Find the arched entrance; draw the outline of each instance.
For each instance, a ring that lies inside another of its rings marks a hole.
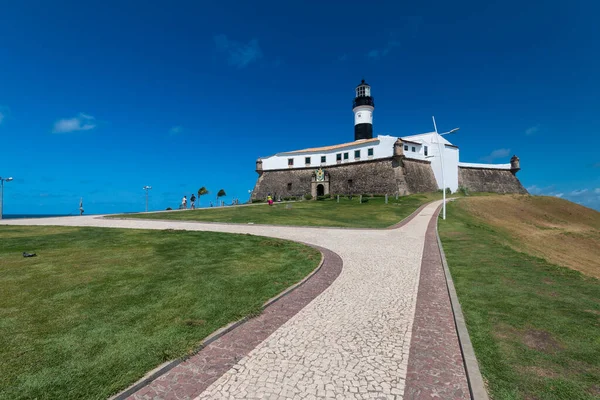
[[[324,196],[325,193],[324,186],[323,184],[318,184],[317,187],[317,196]]]

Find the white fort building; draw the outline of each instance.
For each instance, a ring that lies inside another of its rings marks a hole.
[[[406,194],[433,191],[446,187],[455,192],[462,186],[471,191],[479,191],[509,193],[527,193],[516,177],[520,160],[515,156],[506,164],[479,164],[460,162],[459,149],[436,131],[400,137],[385,135],[373,136],[373,114],[375,105],[370,86],[363,80],[356,88],[353,104],[354,120],[354,142],[283,152],[257,159],[256,170],[259,176],[252,198],[263,198],[269,194],[278,197],[302,196],[309,193],[315,196],[341,194]]]

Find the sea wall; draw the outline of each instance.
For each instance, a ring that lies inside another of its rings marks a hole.
[[[322,169],[326,172],[329,185],[329,194],[388,194],[392,195],[398,193],[402,195],[421,192],[430,192],[438,189],[430,163],[426,161],[412,160],[401,157],[370,160],[325,167]],[[269,194],[276,197],[302,196],[311,192],[312,175],[318,168],[313,167],[309,168],[300,168],[259,171],[259,177],[255,186],[252,197],[256,199],[263,199]]]
[[[503,169],[471,168],[459,166],[458,183],[460,187],[464,187],[470,191],[475,192],[513,193],[524,194],[528,193],[516,176],[511,170]]]

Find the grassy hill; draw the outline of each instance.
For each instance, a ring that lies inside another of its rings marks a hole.
[[[478,361],[492,399],[600,399],[600,281],[595,278],[600,277],[600,213],[561,199],[545,197],[517,196],[493,196],[461,199],[448,205],[448,219],[439,223],[441,238]]]
[[[507,233],[507,244],[519,251],[523,251],[536,256],[542,257],[552,263],[577,270],[587,275],[600,278],[600,212],[579,205],[556,197],[534,196],[493,196],[472,198],[460,204],[461,208],[490,225]]]

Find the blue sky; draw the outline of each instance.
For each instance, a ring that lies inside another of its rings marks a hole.
[[[255,159],[281,151],[353,141],[352,91],[363,77],[371,84],[376,103],[374,133],[401,136],[431,131],[431,115],[435,115],[440,131],[460,127],[459,133],[447,138],[460,147],[462,162],[507,162],[513,153],[521,158],[520,180],[532,193],[558,195],[600,210],[600,77],[599,3],[589,1],[489,2],[373,2],[341,1],[319,2],[111,2],[22,1],[3,4],[0,22],[0,176],[13,176],[15,181],[5,184],[5,213],[74,213],[82,196],[87,214],[144,210],[144,185],[151,185],[150,209],[177,207],[180,198],[205,185],[214,195],[221,187],[228,193],[227,202],[236,197],[245,201],[256,180]]]

